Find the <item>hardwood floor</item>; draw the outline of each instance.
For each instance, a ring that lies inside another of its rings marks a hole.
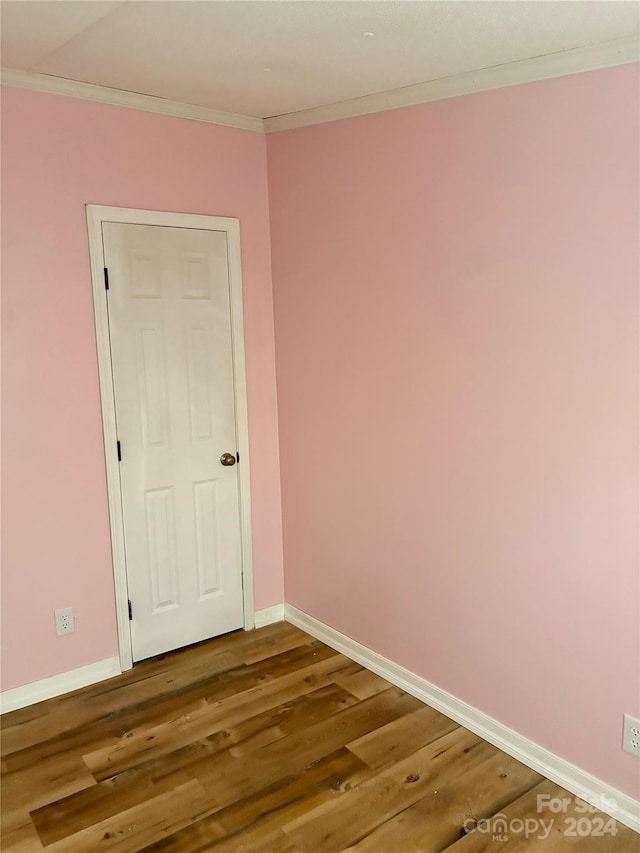
[[[574,798],[452,721],[290,625],[282,622],[250,633],[240,632],[139,664],[130,672],[80,691],[2,716],[2,850],[6,853],[46,850],[52,853],[163,851],[233,853],[419,853],[499,853],[583,853],[639,853],[640,836],[618,824],[616,836],[605,834],[614,828],[605,815],[578,812]],[[570,798],[570,810],[559,815],[535,810],[538,794]],[[563,834],[574,827],[605,831],[600,837]],[[493,817],[499,812],[506,819],[508,840],[493,840],[503,827]]]

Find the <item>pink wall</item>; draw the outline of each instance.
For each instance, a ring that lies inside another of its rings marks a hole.
[[[621,750],[622,714],[640,712],[638,525],[638,67],[624,66],[276,134],[268,137],[269,175],[287,601],[401,664],[615,786],[638,796],[638,761]]]
[[[254,538],[255,601],[257,609],[283,601],[279,472],[265,138],[260,134],[14,89],[4,89],[2,154],[3,392],[3,493],[2,688],[6,689],[117,654],[117,647],[105,477],[85,211],[86,203],[231,216],[241,220]],[[76,610],[76,634],[56,639],[53,628],[53,609],[69,604]]]

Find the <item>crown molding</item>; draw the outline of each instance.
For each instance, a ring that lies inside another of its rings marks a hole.
[[[1,81],[3,85],[22,88],[134,109],[246,130],[264,132],[263,119],[224,112],[209,108],[103,86],[76,81],[44,74],[38,74],[20,70],[3,68],[1,72]]]
[[[264,128],[267,133],[291,129],[410,106],[434,101],[587,71],[640,61],[640,39],[634,36],[605,43],[580,47],[560,52],[517,61],[383,92],[341,102],[264,119]]]
[[[39,91],[247,130],[270,133],[405,107],[587,71],[640,61],[640,39],[634,36],[605,43],[585,46],[407,86],[385,92],[364,96],[333,104],[262,119],[225,112],[209,108],[43,74],[11,69],[2,69],[1,80],[3,85]]]

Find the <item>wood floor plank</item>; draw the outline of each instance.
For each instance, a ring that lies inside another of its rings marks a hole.
[[[8,821],[3,821],[2,829],[0,832],[0,850],[5,851],[11,851],[11,853],[35,853],[43,848],[43,846],[36,829],[27,812],[25,812],[16,820],[10,825]]]
[[[453,731],[355,787],[339,803],[327,803],[284,826],[285,831],[303,851],[318,853],[341,850],[349,847],[388,820],[428,795],[433,795],[442,776],[465,760],[481,742],[478,737],[464,729],[458,728]]]
[[[353,737],[357,737],[376,726],[382,725],[416,708],[417,700],[397,688],[391,688],[319,722],[248,755],[229,759],[227,755],[202,764],[195,772],[221,805],[226,805],[257,792],[262,788],[288,775],[298,772],[311,763],[319,760],[347,744]]]
[[[0,743],[4,757],[16,749],[24,749],[32,742],[37,742],[47,730],[45,717],[55,719],[55,730],[59,732],[66,730],[66,725],[73,729],[81,722],[85,714],[92,719],[96,713],[101,717],[106,713],[131,702],[122,703],[127,690],[139,683],[145,692],[158,675],[160,684],[166,676],[179,678],[179,673],[198,666],[211,669],[212,673],[228,667],[226,662],[220,664],[218,658],[222,656],[233,657],[233,667],[243,663],[240,656],[245,647],[255,648],[256,642],[275,643],[294,636],[299,641],[300,630],[284,622],[278,622],[253,632],[236,631],[211,640],[161,655],[139,663],[132,669],[120,675],[95,684],[0,716]],[[306,643],[313,643],[314,639],[306,635]]]
[[[502,837],[502,823],[493,823],[501,835],[496,839],[492,831],[476,830],[467,835],[448,848],[448,853],[551,853],[557,853],[636,853],[640,850],[640,835],[614,821],[615,836],[603,831],[611,819],[602,813],[579,811],[577,804],[583,802],[547,779],[501,810],[500,814],[507,820],[506,838]],[[544,809],[538,811],[538,795],[544,795],[569,801],[566,811],[556,814]],[[579,818],[586,822],[579,828],[586,834],[570,834]],[[527,820],[532,821],[527,832],[519,823]]]
[[[253,751],[317,720],[326,718],[355,703],[357,699],[336,685],[331,685],[303,696],[256,716],[240,721],[237,725],[168,754],[140,764],[115,776],[107,778],[90,788],[33,811],[31,817],[44,843],[48,845],[64,836],[75,832],[177,786],[192,777],[194,766],[204,758],[227,752],[238,755]]]
[[[352,662],[340,655],[333,655],[325,659],[278,678],[263,682],[239,693],[208,703],[203,707],[159,725],[137,731],[129,737],[120,738],[115,744],[84,754],[84,761],[97,779],[103,779],[134,766],[138,763],[169,753],[196,740],[232,726],[242,719],[275,707],[291,699],[311,692],[332,682],[334,674],[343,667],[349,668]]]
[[[229,747],[230,754],[237,757],[256,752],[259,749],[303,729],[307,730],[311,726],[334,715],[358,702],[357,698],[336,684],[330,684],[325,687],[295,699],[246,722],[257,721],[265,717],[264,726],[253,735],[232,740]]]
[[[446,766],[432,776],[432,788],[425,797],[382,824],[349,849],[350,853],[376,853],[383,850],[390,850],[397,846],[405,853],[440,853],[458,840],[469,823],[494,814],[540,782],[541,776],[484,741],[480,741],[474,748],[456,760],[454,773]]]
[[[309,640],[309,636],[302,631],[289,625],[290,630],[283,636],[269,638],[259,637],[246,643],[241,653],[241,657],[243,661],[247,665],[261,661],[283,652],[291,650],[300,645],[308,644]]]
[[[103,850],[112,853],[134,853],[183,827],[208,815],[215,807],[213,800],[196,779],[190,781],[170,791],[149,800],[46,847],[47,853],[86,853],[90,851]]]
[[[51,759],[3,777],[2,792],[2,825],[6,826],[13,823],[17,814],[21,819],[24,814],[68,795],[96,785],[96,781],[80,757],[70,756],[63,760]]]
[[[148,695],[140,691],[150,686],[146,680],[125,686],[119,704],[116,698],[107,693],[105,715],[98,719],[94,710],[78,716],[77,725],[73,728],[68,720],[62,726],[57,718],[51,719],[49,732],[56,731],[56,736],[11,753],[4,758],[6,769],[11,770],[34,763],[54,754],[81,749],[80,755],[90,746],[95,750],[118,744],[122,739],[131,737],[138,729],[145,730],[152,725],[171,721],[177,717],[207,710],[211,703],[298,670],[304,662],[317,662],[335,656],[336,652],[317,642],[311,642],[287,652],[249,666],[237,663],[237,659],[228,653],[216,655],[210,667],[203,667],[202,662],[191,672],[192,682],[182,683],[182,669],[179,677],[173,678],[174,689],[160,693],[153,676],[153,682]],[[139,692],[133,697],[129,691],[131,685]],[[170,673],[164,676],[165,683],[172,678]]]
[[[172,791],[192,780],[187,771],[177,771],[156,780],[136,768],[121,775],[104,781],[89,788],[32,811],[31,819],[44,845],[51,845],[60,840],[72,835],[148,801],[161,794]]]
[[[217,701],[268,681],[280,678],[288,674],[300,670],[303,666],[310,665],[337,655],[336,651],[317,641],[313,641],[307,638],[308,643],[301,643],[297,641],[293,648],[280,651],[270,656],[248,663],[220,674],[215,683],[214,689],[209,691],[208,701]]]
[[[3,755],[9,755],[18,749],[22,750],[47,738],[53,728],[59,734],[74,730],[86,723],[92,723],[122,709],[153,701],[163,695],[176,692],[182,687],[191,687],[198,682],[210,678],[219,673],[242,665],[239,655],[228,650],[222,653],[211,655],[211,659],[205,662],[200,661],[176,671],[157,672],[129,683],[121,683],[120,678],[126,678],[126,674],[107,681],[102,685],[114,683],[110,689],[103,688],[103,692],[95,696],[92,686],[70,694],[73,698],[60,697],[47,701],[55,704],[47,710],[47,714],[20,721],[13,718],[20,712],[12,712],[1,717],[0,741]]]
[[[360,672],[350,675],[341,675],[336,678],[336,682],[360,699],[364,699],[390,688],[392,685],[381,677],[363,668]]]
[[[261,789],[257,794],[240,799],[198,824],[183,830],[156,846],[153,850],[178,850],[182,853],[203,853],[210,850],[216,853],[236,853],[241,850],[269,853],[280,849],[277,845],[283,840],[281,825],[301,814],[308,808],[338,796],[353,785],[368,771],[361,761],[347,750],[343,748],[295,773]]]
[[[422,706],[412,713],[397,719],[364,735],[348,744],[348,748],[369,766],[376,769],[388,766],[410,755],[422,747],[457,728],[458,724],[428,706]]]
[[[262,788],[255,794],[241,799],[222,810],[217,817],[231,836],[250,829],[255,840],[260,836],[259,828],[265,828],[267,818],[270,825],[280,826],[309,808],[311,803],[319,803],[328,799],[334,799],[357,784],[369,775],[369,771],[363,763],[343,747],[307,765],[301,769]]]
[[[515,831],[502,842],[482,831],[484,821],[501,814],[511,821],[536,819],[536,794],[574,798],[421,702],[292,626],[281,623],[251,632],[238,632],[138,664],[132,671],[88,688],[3,716],[1,725],[2,814],[0,844],[3,853],[92,853],[96,851],[202,853],[547,853],[640,853],[640,837],[618,823],[616,836],[567,836],[555,827],[549,838],[524,837]],[[561,818],[588,818],[574,806]]]
[[[216,658],[215,665],[210,666],[206,675],[191,671],[192,681],[181,685],[166,675],[161,679],[154,675],[153,680],[165,684],[165,691],[143,682],[137,682],[130,687],[136,688],[138,695],[132,695],[126,687],[121,695],[107,696],[102,712],[97,708],[91,707],[84,709],[82,713],[68,711],[45,717],[40,730],[33,727],[24,735],[24,746],[20,749],[14,748],[4,759],[4,765],[8,772],[33,764],[53,755],[74,751],[91,746],[106,745],[154,719],[158,722],[171,719],[180,709],[184,710],[190,706],[205,706],[206,699],[218,685],[218,666],[223,672],[229,665],[243,667],[228,654]],[[54,737],[50,737],[52,730],[56,733]],[[23,737],[14,731],[15,737]]]

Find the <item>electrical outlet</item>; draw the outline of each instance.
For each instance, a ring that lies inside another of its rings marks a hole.
[[[59,636],[72,633],[75,631],[75,627],[74,616],[72,607],[59,609],[54,611],[55,618],[56,634]]]
[[[640,757],[640,720],[629,715],[625,714],[624,719],[623,749],[636,757]]]

